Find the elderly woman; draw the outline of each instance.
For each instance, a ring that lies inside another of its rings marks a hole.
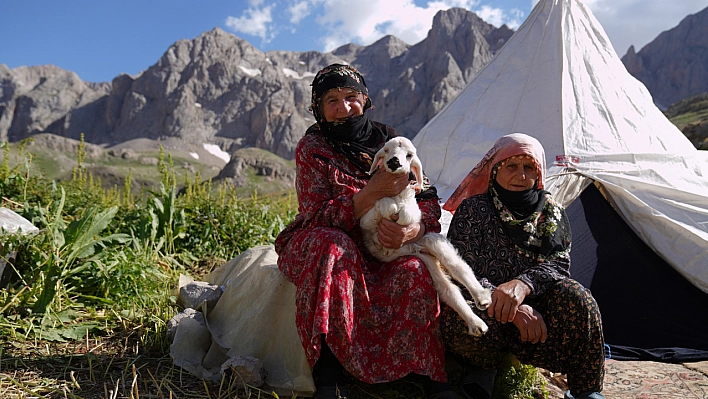
[[[363,76],[351,66],[333,64],[319,71],[313,80],[311,109],[316,120],[298,144],[296,151],[296,186],[300,210],[295,219],[277,238],[275,247],[279,256],[278,265],[285,276],[296,285],[297,329],[313,372],[318,398],[335,398],[346,395],[344,369],[358,380],[371,384],[391,381],[406,377],[420,382],[429,398],[452,399],[456,397],[445,381],[444,348],[439,331],[439,301],[426,268],[419,258],[406,256],[387,263],[378,261],[368,253],[363,242],[358,220],[381,198],[396,195],[409,184],[409,178],[380,170],[371,176],[367,174],[375,154],[396,132],[389,126],[369,119],[368,112],[372,108]],[[418,239],[427,231],[440,232],[438,198],[434,188],[429,187],[416,196],[424,217],[420,223],[404,226],[383,219],[379,227],[378,236],[384,247],[395,248]]]
[[[454,213],[448,234],[449,239],[476,274],[483,286],[493,289],[492,303],[486,311],[475,311],[489,325],[489,331],[479,338],[468,335],[465,323],[454,311],[444,306],[441,327],[447,348],[466,364],[468,372],[461,382],[462,392],[474,399],[491,397],[495,371],[505,353],[512,352],[521,362],[567,374],[569,389],[565,398],[588,399],[605,398],[601,393],[604,374],[604,343],[599,309],[589,291],[569,277],[571,231],[564,209],[544,190],[545,154],[540,142],[528,135],[515,133],[500,138],[482,160],[468,175],[443,207]]]

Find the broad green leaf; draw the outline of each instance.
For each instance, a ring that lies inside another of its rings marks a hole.
[[[43,339],[49,341],[62,342],[66,342],[66,339],[62,336],[61,331],[60,329],[51,328],[51,329],[42,330],[41,333],[41,339]]]

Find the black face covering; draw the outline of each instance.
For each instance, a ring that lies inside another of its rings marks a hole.
[[[371,135],[372,125],[365,111],[364,114],[347,118],[343,120],[332,122],[323,122],[319,123],[321,129],[324,135],[327,137],[340,142],[353,143],[363,143],[367,141]]]
[[[540,197],[542,190],[538,190],[535,185],[533,187],[523,191],[512,191],[504,188],[493,178],[493,186],[497,193],[500,200],[512,213],[517,218],[522,219],[528,217],[535,209]]]

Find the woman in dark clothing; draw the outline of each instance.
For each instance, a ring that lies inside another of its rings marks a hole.
[[[493,290],[492,303],[486,311],[474,311],[489,325],[489,330],[482,338],[467,335],[465,324],[454,311],[444,306],[441,327],[447,348],[465,363],[469,370],[461,385],[465,394],[474,399],[491,397],[495,370],[506,353],[511,352],[522,362],[567,374],[569,387],[566,398],[600,399],[604,374],[604,343],[599,309],[590,292],[569,277],[571,234],[569,222],[563,208],[544,190],[545,154],[540,142],[528,135],[516,133],[501,138],[470,173],[443,207],[454,212],[447,236],[484,286]]]
[[[366,251],[358,221],[380,198],[396,195],[409,184],[409,178],[380,170],[371,176],[367,174],[375,153],[396,133],[392,127],[370,120],[367,112],[371,107],[364,78],[351,66],[333,64],[318,72],[313,81],[311,110],[317,119],[297,145],[296,156],[299,215],[277,238],[275,247],[279,256],[278,265],[285,276],[296,285],[297,329],[313,372],[318,398],[335,398],[346,395],[344,369],[359,380],[368,383],[388,382],[409,376],[422,383],[428,398],[455,399],[454,393],[445,382],[444,349],[439,331],[439,302],[430,277],[422,261],[418,257],[406,256],[387,263],[378,261]],[[417,240],[427,231],[440,232],[440,211],[436,191],[428,185],[417,197],[423,216],[421,223],[404,226],[385,220],[379,225],[379,239],[385,247],[396,248]]]

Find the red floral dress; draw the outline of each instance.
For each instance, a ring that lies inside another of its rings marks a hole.
[[[333,149],[319,131],[307,133],[301,140],[296,150],[297,177],[296,182],[299,204],[299,215],[278,237],[275,246],[279,256],[278,265],[285,276],[296,285],[297,327],[309,363],[312,367],[320,355],[321,333],[336,357],[353,376],[366,383],[378,383],[396,380],[412,373],[428,376],[437,381],[445,381],[444,352],[438,325],[439,303],[428,272],[421,260],[410,255],[387,263],[377,261],[364,248],[358,221],[354,216],[352,196],[367,184],[367,176],[356,168],[348,158]],[[439,232],[440,209],[436,198],[419,201],[426,231]],[[393,131],[390,127],[376,123],[377,127]]]

